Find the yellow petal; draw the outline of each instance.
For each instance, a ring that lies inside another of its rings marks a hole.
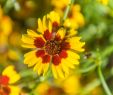
[[[62,28],[60,28],[57,33],[56,35],[60,36],[62,40],[65,36],[66,32],[66,30]]]
[[[63,72],[65,73],[65,76],[69,75],[69,68],[65,65],[66,64],[62,62],[61,64]]]
[[[53,64],[51,65],[52,67],[52,71],[54,78],[56,78],[57,80],[58,76],[55,66]]]
[[[49,67],[49,63],[45,63],[44,65],[43,63],[43,71],[44,69],[43,73],[43,77],[47,72]]]
[[[31,44],[22,43],[22,45],[21,46],[25,48],[36,48],[36,46]]]
[[[29,52],[24,55],[25,58],[24,61],[25,64],[28,64],[28,67],[30,67],[36,64],[37,64],[37,61],[38,63],[41,59],[41,58],[36,56],[36,50]]]
[[[52,32],[52,24],[50,20],[49,22],[49,26],[48,24],[49,32]]]
[[[59,24],[60,22],[60,18],[59,14],[54,11],[50,12],[47,16],[47,18],[51,20],[53,22],[51,23],[56,22]]]
[[[47,24],[46,26],[47,20],[46,16],[44,16],[43,19],[43,30],[45,31],[47,28]]]
[[[71,29],[68,33],[68,35],[66,36],[70,37],[75,36],[77,33],[78,32],[74,30],[76,29]]]
[[[39,33],[38,35],[35,31],[28,29],[27,28],[27,32],[29,36],[34,37],[39,37],[40,35]]]
[[[34,45],[32,44],[34,44],[34,39],[33,38],[28,36],[28,35],[23,34],[22,37],[22,39],[21,39],[23,43],[30,44]]]
[[[64,79],[64,74],[60,65],[56,66],[55,67],[58,74],[59,78]]]
[[[69,43],[71,47],[71,49],[81,52],[85,51],[84,50],[82,47],[86,44],[84,42],[80,42],[80,37],[72,37],[66,40],[69,42]]]
[[[65,65],[69,68],[74,69],[75,67],[73,63],[73,61],[72,63],[70,58],[68,61],[68,57],[67,59],[62,59],[62,62],[66,64]]]
[[[10,90],[11,88],[11,93],[8,95],[20,95],[20,93],[21,89],[17,86],[9,86]]]
[[[43,69],[42,65],[41,61],[42,62],[41,58],[36,64],[37,65],[35,65],[33,70],[39,73],[38,74],[38,75],[42,74],[42,69]]]
[[[68,50],[67,53],[68,53],[68,57],[72,58],[73,59],[80,59],[80,56],[76,53],[72,51]]]
[[[38,27],[37,31],[43,34],[44,32],[43,28],[43,24],[40,18],[38,20]]]

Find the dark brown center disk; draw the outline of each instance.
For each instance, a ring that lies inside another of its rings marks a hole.
[[[45,45],[45,49],[47,53],[51,55],[58,54],[59,53],[61,49],[60,44],[58,41],[52,40],[51,41],[47,41],[47,43]]]

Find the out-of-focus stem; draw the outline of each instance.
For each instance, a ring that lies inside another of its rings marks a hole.
[[[81,69],[78,71],[81,73],[86,73],[91,71],[95,69],[97,66],[95,63],[94,65],[87,67],[89,68]]]
[[[106,82],[102,73],[101,68],[102,67],[98,66],[98,74],[103,87],[107,95],[112,95],[112,94]]]
[[[70,0],[70,1],[67,7],[66,8],[65,12],[64,13],[63,20],[64,22],[67,17],[71,6],[74,2],[74,0]]]
[[[101,85],[101,81],[100,80],[96,78],[96,80],[95,78],[92,82],[85,86],[84,90],[83,88],[80,94],[81,95],[86,95],[90,92],[95,88],[100,85]],[[106,76],[105,80],[106,78],[106,80],[112,77],[113,75],[113,68],[112,68],[108,76]]]

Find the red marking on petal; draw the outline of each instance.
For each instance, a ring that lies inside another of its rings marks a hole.
[[[54,55],[52,59],[53,64],[55,65],[59,65],[61,63],[61,59],[59,55]]]
[[[49,63],[50,61],[50,55],[46,55],[42,57],[42,63]]]
[[[56,21],[52,23],[52,32],[55,33],[56,33],[59,27],[59,25]]]
[[[39,37],[34,40],[34,45],[38,48],[40,48],[44,46],[45,42],[41,37]]]
[[[45,55],[45,51],[43,50],[39,50],[36,52],[36,56],[39,57],[43,57]]]
[[[51,40],[52,36],[52,33],[49,32],[49,30],[47,30],[43,33],[45,34],[43,35],[46,40]]]
[[[9,81],[9,77],[7,76],[0,76],[0,84],[7,85]]]
[[[58,27],[59,26],[57,22],[56,21],[52,23],[53,28],[54,27]]]
[[[55,38],[56,41],[60,41],[61,39],[60,35],[56,35]]]
[[[67,42],[62,42],[61,44],[61,48],[65,50],[70,49],[70,44]]]
[[[67,58],[68,55],[67,54],[66,50],[62,50],[59,54],[60,57],[63,58]]]

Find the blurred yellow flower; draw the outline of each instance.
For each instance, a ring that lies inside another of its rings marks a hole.
[[[20,79],[20,75],[15,71],[14,66],[11,65],[11,66],[6,67],[2,73],[2,75],[0,75],[0,95],[19,95],[20,89],[18,86],[14,85],[12,85]]]
[[[84,26],[85,23],[84,18],[84,17],[80,11],[81,11],[81,9],[80,5],[76,4],[77,5],[73,5],[71,9],[67,19],[65,20],[64,25],[64,26],[74,28],[74,29],[78,29],[80,27]]]
[[[70,76],[64,80],[63,81],[55,80],[57,81],[52,81],[52,83],[48,81],[45,81],[39,84],[36,89],[35,92],[36,93],[38,93],[40,95],[79,95],[80,89],[81,88],[80,81],[79,77],[75,75],[72,75]]]
[[[106,5],[108,5],[109,1],[110,0],[98,0],[101,4]]]
[[[69,95],[79,95],[81,86],[80,83],[80,77],[77,75],[72,75],[66,79],[62,84],[62,87],[66,94],[67,93]]]
[[[59,9],[62,10],[60,9],[64,10],[68,4],[69,4],[70,0],[51,0],[51,3],[55,9]]]
[[[27,30],[27,34],[22,35],[22,46],[26,48],[33,48],[34,50],[25,54],[24,57],[25,57],[24,62],[26,64],[30,67],[34,66],[34,70],[38,72],[39,75],[43,74],[44,75],[47,73],[48,69],[52,69],[52,72],[55,78],[63,78],[69,74],[70,69],[74,69],[76,67],[73,65],[78,65],[79,63],[79,61],[78,61],[80,57],[77,53],[78,52],[82,52],[85,50],[81,47],[83,47],[85,43],[80,41],[81,38],[75,35],[76,33],[77,32],[73,30],[75,29],[71,29],[69,30],[64,27],[63,28],[60,22],[60,15],[53,11],[43,17],[43,19],[42,21],[39,17],[38,22],[38,27],[37,31],[39,32],[36,32],[32,30]]]
[[[81,8],[79,4],[76,4],[72,5],[68,16],[65,22],[64,21],[64,26],[71,28],[79,29],[77,28],[84,26],[85,22],[84,17],[81,12]],[[54,10],[60,14],[61,14],[62,17],[63,15],[63,14],[66,8],[69,3],[69,0],[52,0],[51,2],[54,8]]]
[[[13,60],[14,61],[18,61],[19,60],[19,56],[16,50],[10,49],[9,49],[7,53],[9,59]]]
[[[3,15],[3,12],[1,6],[0,9],[0,47],[6,46],[8,41],[8,37],[9,35],[12,31],[12,23],[11,19],[7,16]]]

